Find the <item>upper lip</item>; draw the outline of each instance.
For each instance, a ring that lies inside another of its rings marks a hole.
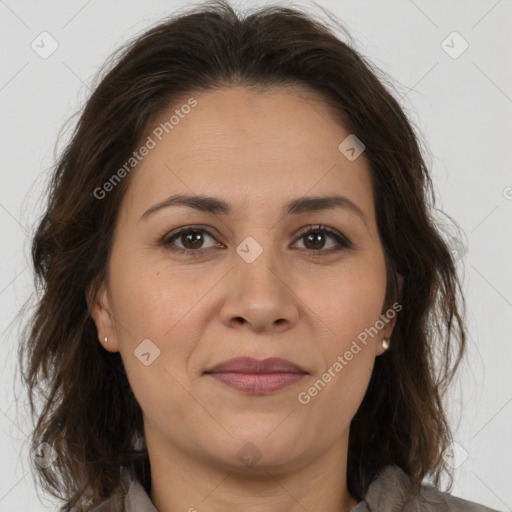
[[[250,357],[236,357],[220,363],[206,370],[205,373],[217,373],[224,372],[261,374],[270,373],[308,373],[298,365],[288,360],[276,357],[272,357],[261,360]]]

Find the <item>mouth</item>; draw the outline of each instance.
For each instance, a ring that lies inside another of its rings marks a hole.
[[[227,386],[249,394],[267,394],[272,393],[296,383],[308,374],[304,369],[292,362],[281,358],[269,358],[264,360],[260,360],[248,357],[238,357],[219,364],[204,372],[204,374]]]

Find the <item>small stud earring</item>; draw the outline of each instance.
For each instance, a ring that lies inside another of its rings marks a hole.
[[[389,347],[389,340],[385,338],[382,341],[382,348],[383,346],[384,350],[387,350]]]
[[[105,343],[108,343],[108,337],[105,337],[104,340]]]

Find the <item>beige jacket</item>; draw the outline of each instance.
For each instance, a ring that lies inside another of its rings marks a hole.
[[[402,469],[395,465],[384,468],[377,478],[371,482],[364,500],[358,503],[350,512],[499,512],[482,505],[455,497],[448,493],[442,492],[430,486],[422,485],[419,494],[415,496],[411,495],[412,482],[410,477],[406,475]],[[90,512],[158,512],[149,497],[143,486],[130,470],[122,468],[121,483],[113,496],[94,508]]]

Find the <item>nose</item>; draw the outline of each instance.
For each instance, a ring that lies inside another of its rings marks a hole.
[[[278,264],[277,257],[273,251],[265,249],[252,261],[241,256],[236,252],[233,257],[233,263],[234,267],[227,277],[229,283],[226,288],[224,300],[221,310],[221,319],[224,324],[232,328],[239,328],[248,329],[255,333],[277,333],[291,328],[298,322],[300,301],[291,283],[290,273],[286,269],[286,263]]]

